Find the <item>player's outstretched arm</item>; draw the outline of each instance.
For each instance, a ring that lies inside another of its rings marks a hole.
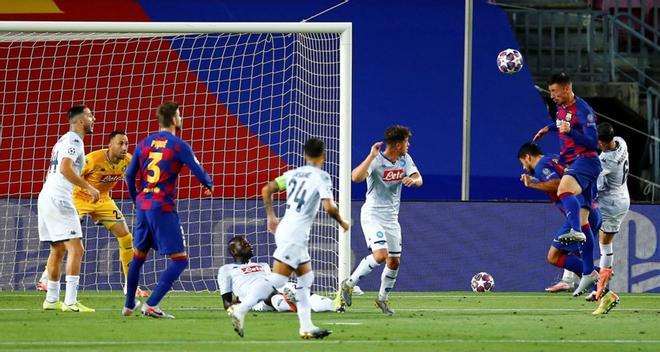
[[[531,176],[527,174],[521,175],[521,180],[526,187],[539,190],[539,191],[556,193],[558,189],[560,181],[560,178],[555,178],[545,181],[533,182]]]
[[[331,199],[323,199],[322,201],[322,205],[324,209],[333,219],[337,221],[344,231],[348,230],[350,226],[347,222],[344,221],[339,213],[338,207],[336,205]]]
[[[373,144],[369,154],[362,163],[352,170],[351,178],[353,182],[359,183],[365,180],[369,173],[369,168],[372,162],[377,156],[383,143],[384,142],[378,142]]]
[[[558,131],[557,127],[555,123],[550,123],[539,130],[533,138],[532,142],[535,142],[542,138],[544,135],[551,131]]]
[[[286,181],[284,177],[285,176],[281,176],[270,182],[262,188],[262,197],[267,216],[267,227],[269,231],[273,234],[275,234],[278,224],[278,220],[273,208],[272,203],[272,195],[278,191],[286,189]]]
[[[75,185],[87,191],[91,195],[93,199],[93,203],[97,202],[100,196],[99,191],[90,184],[76,173],[73,167],[73,160],[69,158],[65,157],[62,160],[60,171],[65,178],[70,182]]]

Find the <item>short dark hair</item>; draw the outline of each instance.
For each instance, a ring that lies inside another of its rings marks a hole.
[[[550,77],[548,81],[548,85],[557,84],[562,85],[566,85],[571,83],[572,82],[570,78],[566,73],[562,72],[560,73],[554,74]]]
[[[70,122],[75,119],[78,115],[82,114],[86,108],[89,108],[87,106],[83,105],[75,105],[70,108],[67,113],[69,121]]]
[[[543,155],[543,152],[540,147],[536,144],[529,142],[524,144],[520,147],[520,148],[518,152],[518,159],[521,159],[528,155],[533,156],[538,156]]]
[[[179,104],[175,102],[167,102],[160,105],[157,110],[157,115],[160,126],[165,127],[171,127],[174,123],[174,117],[176,114],[176,112],[179,108]]]
[[[121,130],[114,130],[116,131],[112,131],[109,135],[108,142],[112,141],[113,138],[118,135],[122,135],[126,136],[126,132]]]
[[[384,140],[386,144],[390,145],[395,143],[404,141],[404,140],[412,135],[411,130],[407,127],[400,125],[395,125],[386,129],[384,136]]]
[[[613,127],[610,123],[604,122],[600,124],[599,124],[597,128],[598,130],[598,140],[605,143],[609,143],[613,140],[614,136],[615,136]]]
[[[325,150],[325,145],[323,141],[321,139],[317,138],[311,138],[306,141],[306,142],[304,146],[304,151],[305,155],[306,155],[313,158],[320,157],[323,153]]]

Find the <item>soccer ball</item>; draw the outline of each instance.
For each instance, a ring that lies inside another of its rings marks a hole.
[[[492,290],[495,284],[493,276],[485,272],[480,272],[472,277],[471,283],[471,287],[474,292],[488,292]]]
[[[509,48],[500,52],[497,58],[497,64],[499,69],[502,73],[513,74],[518,72],[522,69],[523,65],[523,58],[520,52],[517,50]]]

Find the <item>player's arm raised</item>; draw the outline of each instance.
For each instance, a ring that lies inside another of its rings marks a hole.
[[[66,157],[62,158],[60,171],[65,178],[70,182],[79,187],[86,190],[93,198],[93,204],[99,200],[100,195],[99,191],[90,184],[80,176],[76,173],[73,167],[73,160],[69,158]]]
[[[352,170],[351,177],[353,182],[359,183],[365,180],[368,175],[369,168],[372,162],[377,156],[383,143],[384,142],[378,142],[373,144],[369,154],[362,163]]]
[[[272,205],[272,194],[286,189],[286,180],[284,176],[281,176],[270,182],[262,188],[262,198],[264,202],[264,206],[267,214],[267,227],[269,232],[275,234],[279,222]]]
[[[540,139],[546,134],[551,131],[558,131],[558,129],[555,122],[554,122],[545,126],[538,131],[534,137],[532,141],[533,142],[535,142]]]

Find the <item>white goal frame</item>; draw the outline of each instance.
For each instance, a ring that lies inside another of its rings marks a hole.
[[[341,216],[351,224],[351,101],[352,89],[351,85],[352,67],[352,23],[308,23],[266,22],[254,23],[246,22],[224,23],[200,22],[66,22],[44,21],[40,22],[30,21],[1,21],[0,26],[0,32],[73,32],[134,33],[177,33],[181,34],[192,33],[333,33],[340,34],[340,87],[339,107],[340,111],[339,134],[339,154],[340,158],[339,173],[338,205]],[[338,284],[350,275],[351,239],[351,234],[350,230],[343,234],[339,227],[338,234]]]

